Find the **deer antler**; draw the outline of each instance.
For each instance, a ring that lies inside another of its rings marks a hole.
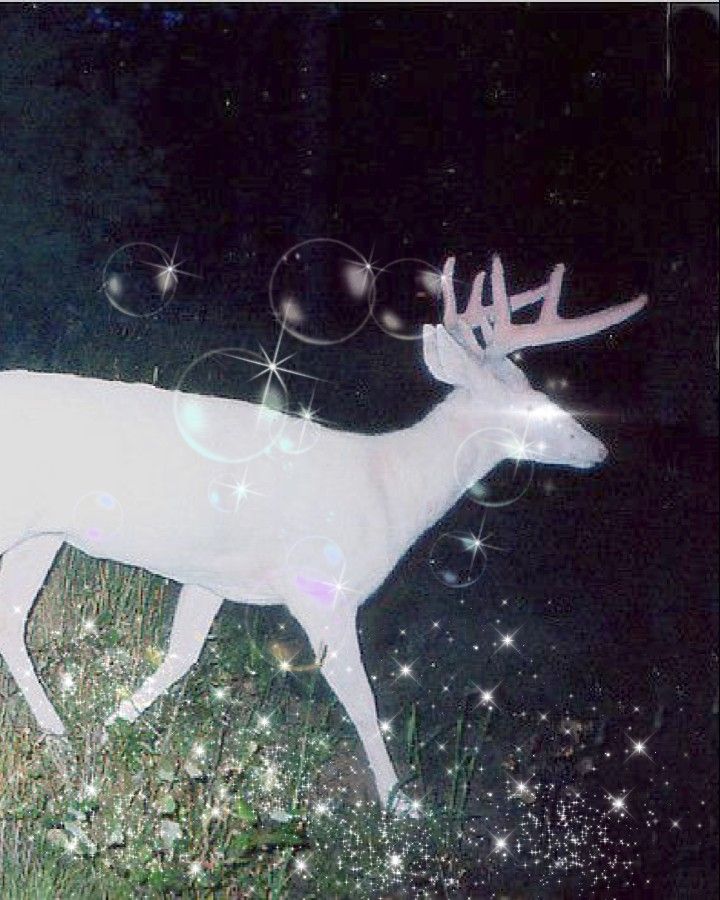
[[[497,254],[492,260],[491,283],[491,305],[482,305],[482,295],[485,273],[481,272],[476,276],[465,312],[458,314],[453,284],[455,257],[448,257],[443,270],[442,287],[444,305],[443,324],[455,333],[468,349],[471,331],[479,327],[485,345],[484,356],[489,359],[502,357],[522,348],[572,341],[597,333],[618,324],[638,312],[647,302],[647,296],[642,294],[632,300],[598,312],[571,319],[564,319],[557,313],[565,266],[559,263],[553,269],[547,283],[534,289],[508,297],[502,264]],[[538,321],[528,324],[512,324],[511,313],[544,299]],[[480,349],[474,340],[475,354]]]

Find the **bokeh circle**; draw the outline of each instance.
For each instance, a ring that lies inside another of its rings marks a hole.
[[[368,261],[356,250],[349,245],[337,240],[328,238],[317,238],[297,244],[284,253],[274,267],[269,284],[269,301],[274,315],[285,331],[305,343],[317,345],[330,345],[344,342],[361,330],[369,319],[374,300],[374,274]]]
[[[379,327],[389,336],[403,340],[417,340],[421,338],[423,324],[438,322],[438,308],[442,295],[442,271],[422,260],[413,258],[404,258],[393,261],[378,271],[376,275],[375,301],[372,308],[372,316]]]
[[[286,423],[287,393],[281,381],[268,370],[267,361],[261,354],[241,348],[221,348],[206,353],[194,360],[183,373],[173,394],[173,408],[176,425],[185,442],[196,452],[208,460],[229,464],[246,462],[268,452],[277,442]]]
[[[107,299],[114,308],[126,315],[139,318],[146,318],[157,313],[173,299],[178,281],[178,277],[169,256],[156,245],[144,242],[127,243],[114,252],[106,262],[102,276],[102,288]]]
[[[453,463],[453,470],[457,484],[466,490],[469,497],[475,502],[484,507],[501,507],[511,505],[523,496],[530,486],[534,472],[534,462],[530,460],[515,460],[509,455],[520,443],[518,437],[510,429],[498,428],[485,428],[474,432],[466,437],[456,451]],[[473,469],[473,460],[486,454],[489,447],[493,453],[500,451],[501,458],[493,469],[478,480],[466,475]]]
[[[94,545],[101,545],[121,530],[124,522],[124,514],[121,505],[113,495],[105,491],[96,490],[87,493],[78,500],[73,511],[73,526],[82,539]]]
[[[442,534],[435,542],[431,550],[428,562],[433,575],[445,587],[456,589],[466,588],[476,582],[481,576],[486,566],[486,556],[477,538],[469,533],[453,531]]]

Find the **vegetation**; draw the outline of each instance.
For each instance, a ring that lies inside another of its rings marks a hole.
[[[0,896],[9,900],[78,897],[116,898],[132,896],[309,897],[377,896],[396,890],[440,896],[462,876],[465,801],[475,770],[475,752],[464,748],[462,720],[455,726],[455,761],[443,783],[425,780],[430,765],[414,707],[391,742],[396,758],[403,747],[414,792],[423,797],[424,815],[417,819],[388,816],[375,801],[364,758],[355,756],[359,742],[316,671],[295,671],[268,649],[291,636],[291,621],[278,612],[228,605],[221,614],[201,659],[188,677],[135,723],[118,722],[105,732],[101,724],[120,699],[156,667],[162,655],[164,625],[174,610],[173,588],[163,579],[106,562],[97,563],[68,548],[55,568],[28,627],[34,661],[68,728],[67,739],[42,738],[11,678],[0,676],[0,860]]]

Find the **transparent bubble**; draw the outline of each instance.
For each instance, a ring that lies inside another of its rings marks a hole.
[[[313,448],[320,438],[321,434],[321,426],[311,418],[302,415],[298,417],[292,417],[288,419],[282,433],[277,442],[277,448],[282,452],[293,455],[304,453]]]
[[[440,536],[431,549],[429,560],[430,568],[435,578],[446,587],[456,589],[468,587],[477,581],[485,569],[486,557],[476,536],[468,532],[449,532]]]
[[[103,272],[102,287],[107,298],[113,307],[127,315],[137,317],[148,317],[158,312],[173,298],[179,279],[173,263],[169,256],[157,246],[147,243],[139,242],[125,245],[114,252],[107,262]]]
[[[530,485],[534,472],[534,462],[530,460],[518,460],[510,458],[521,443],[519,437],[508,429],[490,428],[476,431],[466,438],[456,452],[454,459],[454,472],[457,483],[468,491],[468,496],[478,504],[487,507],[498,507],[510,505],[522,497]],[[489,457],[503,459],[490,472],[479,480],[474,479],[473,473],[477,472],[478,462]]]
[[[342,549],[332,539],[321,536],[312,536],[303,538],[296,542],[287,554],[285,566],[286,576],[294,595],[300,595],[320,606],[332,609],[347,600],[353,592],[345,582],[346,559]]]
[[[122,508],[117,500],[112,494],[101,491],[92,491],[82,497],[75,506],[73,513],[73,526],[82,539],[96,545],[101,544],[120,531],[123,525],[124,517]]]
[[[251,498],[262,496],[248,481],[248,474],[246,469],[241,478],[234,473],[230,472],[214,477],[208,485],[208,501],[213,508],[219,512],[232,514],[246,511]]]
[[[367,260],[349,245],[332,239],[318,238],[298,244],[286,252],[277,263],[272,273],[269,288],[270,305],[276,318],[291,335],[307,343],[321,345],[340,343],[357,333],[368,320],[374,299],[374,276]]]
[[[442,294],[441,271],[422,260],[408,258],[397,260],[384,267],[376,275],[375,300],[372,310],[373,318],[382,330],[392,337],[407,340],[418,340],[422,335],[422,325],[438,322],[438,307]]]
[[[174,412],[176,424],[183,438],[190,447],[206,459],[224,463],[245,462],[270,451],[280,437],[287,418],[284,414],[287,404],[287,393],[277,377],[268,369],[267,360],[260,354],[237,348],[223,348],[206,353],[193,362],[184,372],[174,393]]]

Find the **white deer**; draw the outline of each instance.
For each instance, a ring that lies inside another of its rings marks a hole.
[[[520,348],[576,340],[620,323],[644,307],[645,296],[575,320],[560,318],[557,308],[564,268],[558,265],[541,288],[508,297],[500,259],[492,260],[490,303],[482,300],[484,272],[476,276],[465,314],[457,313],[453,285],[454,258],[448,259],[443,272],[444,324],[423,326],[423,357],[434,378],[454,388],[425,418],[410,428],[374,436],[321,428],[317,444],[306,454],[288,457],[271,450],[242,465],[197,452],[177,431],[177,394],[147,385],[104,381],[69,375],[11,371],[0,374],[0,556],[0,652],[44,733],[62,735],[65,728],[35,673],[25,642],[26,619],[63,542],[94,557],[112,559],[165,576],[182,584],[165,660],[109,718],[133,720],[191,668],[198,658],[222,600],[255,604],[285,604],[304,629],[324,675],[358,732],[382,802],[388,803],[398,778],[387,750],[359,646],[356,622],[358,606],[376,591],[411,545],[452,507],[467,489],[507,457],[588,469],[606,457],[604,445],[532,386],[507,356]],[[258,431],[258,404],[180,393],[230,437]],[[476,440],[455,466],[449,462],[468,438],[488,428],[518,436],[505,442]],[[230,511],[208,501],[208,484],[234,484],[235,507]],[[534,324],[512,324],[511,313],[544,298],[541,313]],[[301,420],[283,414],[271,426],[293,431]],[[322,546],[335,548],[323,562]]]

